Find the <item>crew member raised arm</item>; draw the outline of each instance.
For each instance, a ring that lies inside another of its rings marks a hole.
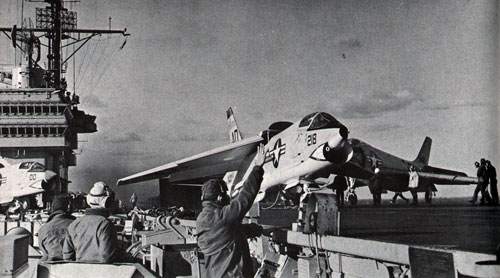
[[[207,278],[232,277],[253,277],[253,272],[247,238],[258,236],[262,231],[261,225],[253,224],[242,224],[241,222],[246,213],[249,211],[259,191],[264,172],[262,168],[265,158],[263,146],[261,145],[256,152],[255,165],[236,198],[230,200],[227,191],[227,186],[224,181],[213,179],[206,182],[202,188],[202,211],[197,218],[196,223],[198,238],[198,244],[205,257],[205,263],[202,270]]]

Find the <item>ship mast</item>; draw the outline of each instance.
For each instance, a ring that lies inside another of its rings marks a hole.
[[[54,88],[58,90],[66,90],[61,82],[62,78],[62,58],[61,54],[63,46],[62,45],[63,40],[71,38],[68,34],[83,34],[88,36],[86,38],[77,40],[77,42],[87,43],[93,36],[104,34],[121,34],[124,36],[128,36],[126,28],[122,30],[102,29],[77,29],[77,16],[76,12],[69,11],[63,7],[63,2],[80,2],[73,0],[45,0],[45,2],[51,5],[44,8],[36,8],[36,28],[19,28],[15,25],[12,27],[0,27],[0,32],[2,32],[11,39],[14,47],[19,47],[27,56],[30,73],[33,66],[34,61],[30,54],[17,43],[20,38],[24,43],[31,44],[37,41],[39,37],[46,37],[48,40],[48,56],[47,54],[48,67],[47,72],[48,76],[46,87]],[[78,47],[69,57],[71,57],[82,47]],[[42,2],[40,1],[30,0],[30,2]],[[20,34],[30,34],[28,36]],[[27,48],[33,47],[29,45]]]
[[[12,72],[0,71],[0,82],[9,85],[4,79],[11,79],[10,88],[0,88],[0,156],[12,162],[35,161],[43,163],[47,169],[56,172],[61,179],[55,192],[45,192],[43,197],[45,205],[57,192],[68,192],[68,167],[76,165],[76,157],[73,151],[78,148],[78,134],[96,132],[95,116],[86,114],[78,109],[79,97],[66,91],[67,84],[64,78],[64,65],[94,37],[103,34],[117,34],[128,36],[126,29],[77,29],[77,13],[64,8],[64,2],[80,2],[76,0],[29,0],[29,2],[47,3],[45,8],[36,8],[36,26],[32,26],[31,19],[27,26],[0,27],[0,35],[4,34],[11,41],[14,48],[21,50],[26,60],[12,67]],[[46,48],[46,69],[39,64],[42,46]],[[35,196],[29,196],[27,201],[34,202]],[[63,48],[68,51],[63,58]],[[68,53],[70,45],[73,51]]]

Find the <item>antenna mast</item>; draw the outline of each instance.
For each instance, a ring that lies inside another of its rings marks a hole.
[[[46,8],[36,8],[36,25],[23,19],[20,28],[16,25],[12,27],[0,27],[0,33],[10,39],[14,48],[22,53],[21,61],[8,70],[0,68],[0,85],[8,85],[0,88],[0,156],[11,161],[20,161],[33,160],[43,162],[47,169],[57,173],[60,179],[55,191],[42,193],[45,204],[56,192],[67,192],[69,182],[68,167],[77,165],[74,150],[78,148],[78,134],[96,132],[95,116],[87,114],[78,108],[79,98],[73,91],[73,95],[66,91],[67,84],[63,77],[65,73],[65,64],[87,43],[95,36],[103,34],[120,34],[128,37],[126,30],[113,30],[109,24],[108,29],[77,29],[77,13],[64,8],[64,3],[80,1],[76,0],[29,0],[29,2],[46,3]],[[39,64],[42,53],[41,47],[47,47],[44,52],[46,69]],[[23,6],[23,14],[26,0],[22,0]]]
[[[68,2],[80,2],[77,0],[52,0],[38,1],[32,0],[29,2],[45,2],[51,5],[44,8],[36,8],[36,28],[27,28],[23,26],[19,28],[15,25],[12,27],[0,27],[0,31],[12,39],[13,46],[18,47],[24,52],[29,62],[30,72],[33,66],[33,59],[30,52],[24,50],[17,42],[19,40],[27,44],[31,44],[39,38],[46,37],[48,41],[48,53],[47,57],[48,67],[46,74],[47,83],[45,87],[53,88],[64,91],[66,84],[62,84],[62,65],[78,51],[91,38],[97,35],[104,34],[121,34],[127,37],[126,29],[122,30],[104,29],[77,29],[77,13],[64,8],[63,3]],[[74,52],[67,57],[65,61],[62,61],[62,41],[71,38],[70,34],[85,34],[87,37],[68,44],[65,47],[78,42],[83,42]]]

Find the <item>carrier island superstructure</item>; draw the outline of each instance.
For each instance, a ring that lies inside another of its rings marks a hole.
[[[0,27],[0,39],[10,41],[12,48],[1,55],[15,55],[14,64],[0,67],[0,156],[11,164],[32,161],[45,165],[46,169],[57,173],[60,179],[52,193],[46,193],[42,196],[31,196],[23,198],[25,205],[38,207],[45,204],[55,192],[67,192],[70,179],[68,175],[68,167],[77,165],[74,150],[78,148],[78,134],[96,132],[95,116],[87,114],[78,108],[79,96],[74,92],[70,92],[65,78],[67,66],[83,46],[93,38],[106,34],[119,34],[126,36],[126,30],[102,29],[77,29],[77,13],[64,7],[65,0],[46,0],[37,2],[36,19],[22,18],[21,23]],[[43,197],[43,204],[40,200],[36,206],[35,197]],[[30,167],[28,162],[24,167]],[[36,1],[25,1],[28,3]]]

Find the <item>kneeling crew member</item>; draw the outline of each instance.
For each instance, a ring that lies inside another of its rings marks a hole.
[[[42,261],[54,261],[63,260],[63,245],[68,226],[72,223],[75,217],[71,215],[70,197],[66,195],[58,195],[53,200],[51,208],[51,214],[45,224],[41,226],[38,232],[38,236],[41,250],[43,254]]]
[[[241,224],[242,220],[245,215],[250,209],[259,191],[263,176],[263,171],[262,167],[265,158],[263,150],[263,146],[259,146],[255,160],[255,165],[237,197],[231,201],[227,193],[227,185],[221,180],[210,180],[203,185],[202,190],[202,211],[197,218],[196,225],[198,236],[198,244],[205,257],[205,264],[202,270],[207,278],[236,277],[253,277],[253,271],[247,238],[260,235],[262,231],[262,227],[256,224]]]
[[[87,202],[90,207],[86,209],[84,216],[76,220],[70,224],[65,240],[63,250],[63,254],[64,260],[84,262],[112,263],[117,261],[119,256],[119,252],[117,236],[113,223],[107,219],[110,216],[109,209],[114,200],[110,196],[109,190],[104,182],[96,182],[87,197]]]

